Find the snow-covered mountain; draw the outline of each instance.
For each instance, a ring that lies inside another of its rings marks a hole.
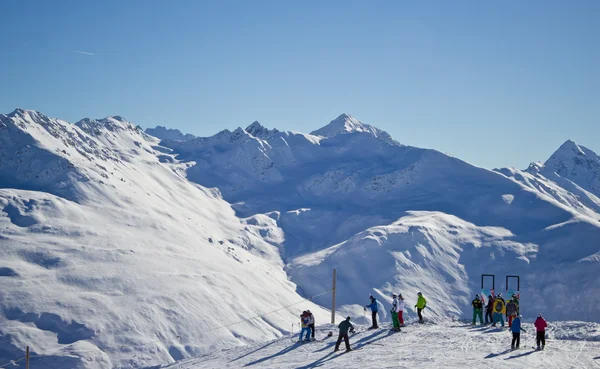
[[[310,308],[322,322],[329,314],[312,303],[304,301],[287,277],[276,245],[281,236],[270,217],[260,215],[244,219],[238,218],[216,190],[209,190],[188,181],[183,175],[188,164],[178,162],[158,141],[122,118],[112,117],[100,120],[85,119],[74,125],[31,111],[18,110],[0,117],[0,363],[23,356],[25,345],[31,346],[38,365],[47,368],[102,368],[151,366],[195,355],[214,349],[274,338],[288,331],[301,310]],[[283,307],[280,311],[246,322],[238,322]]]
[[[542,175],[535,178],[548,187],[530,185],[514,178],[515,172],[527,176],[526,172],[506,170],[492,171],[477,167],[436,151],[402,145],[390,138],[388,134],[343,114],[323,128],[308,134],[265,129],[256,122],[245,130],[223,131],[212,137],[195,139],[184,142],[167,140],[162,143],[173,149],[180,160],[195,164],[186,169],[188,178],[204,186],[218,188],[241,216],[267,213],[276,214],[277,225],[286,237],[281,246],[288,273],[307,296],[329,285],[330,270],[337,267],[340,278],[338,288],[342,311],[360,315],[365,297],[372,293],[389,302],[391,292],[405,292],[413,298],[417,291],[427,291],[431,302],[430,314],[440,317],[468,315],[473,294],[478,290],[482,273],[497,274],[497,289],[505,290],[504,275],[521,275],[524,315],[544,310],[552,319],[583,319],[596,321],[594,293],[600,292],[600,284],[590,277],[598,267],[600,226],[595,200],[588,201]],[[579,288],[583,280],[589,292],[582,294]],[[556,301],[557,291],[568,298]],[[328,305],[327,296],[315,301]],[[571,304],[571,297],[576,296],[580,304]],[[555,196],[545,188],[553,188],[559,193]]]
[[[163,126],[158,126],[154,128],[150,128],[146,129],[146,133],[162,140],[175,140],[184,141],[189,140],[195,138],[195,136],[190,134],[184,134],[180,131],[176,129],[170,129]]]
[[[366,298],[371,292],[387,305],[391,292],[403,292],[410,308],[416,292],[422,290],[428,299],[427,317],[434,319],[469,316],[469,302],[478,290],[481,273],[496,273],[498,290],[504,290],[503,275],[520,274],[523,314],[528,317],[541,311],[549,318],[598,321],[597,295],[600,291],[600,281],[595,277],[600,261],[600,228],[592,151],[580,149],[586,157],[558,155],[563,164],[548,160],[537,172],[508,169],[489,171],[435,151],[402,145],[385,132],[345,114],[310,134],[267,129],[256,121],[245,129],[225,130],[211,137],[194,137],[166,129],[143,131],[123,118],[85,119],[73,124],[35,112],[18,109],[0,119],[0,361],[21,358],[25,345],[30,345],[43,368],[125,368],[148,367],[233,346],[279,338],[291,331],[300,311],[311,308],[320,323],[328,321],[329,293],[332,268],[338,269],[337,298],[340,312],[361,319]],[[319,294],[311,303],[303,299]]]

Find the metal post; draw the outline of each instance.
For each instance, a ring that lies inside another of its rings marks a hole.
[[[336,269],[333,269],[333,280],[332,295],[332,299],[331,318],[331,324],[335,324],[335,319],[336,299]]]
[[[29,346],[27,346],[26,349],[26,356],[25,365],[25,369],[29,369],[29,363],[30,355]]]

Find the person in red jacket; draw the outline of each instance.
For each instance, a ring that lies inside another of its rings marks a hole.
[[[537,349],[544,349],[545,345],[545,330],[547,326],[547,323],[541,314],[540,313],[534,324],[537,332],[536,337]],[[541,348],[540,346],[541,343]]]

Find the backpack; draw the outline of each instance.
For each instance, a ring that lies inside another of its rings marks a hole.
[[[500,300],[496,300],[494,308],[495,312],[500,313],[502,312],[504,305],[502,301]]]

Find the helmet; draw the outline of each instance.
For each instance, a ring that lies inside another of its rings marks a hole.
[[[479,298],[479,294],[476,294],[476,298]]]
[[[420,292],[418,292],[417,295],[422,295],[422,293]]]
[[[488,298],[491,299],[492,297],[492,295],[489,295]]]
[[[392,295],[394,299],[395,298],[398,296],[395,294]]]
[[[399,299],[400,298],[403,298],[402,294],[398,294]]]
[[[351,319],[351,317],[349,316],[345,319],[348,321],[352,320]]]
[[[498,297],[502,297],[502,293],[498,293],[497,297],[498,295]]]

